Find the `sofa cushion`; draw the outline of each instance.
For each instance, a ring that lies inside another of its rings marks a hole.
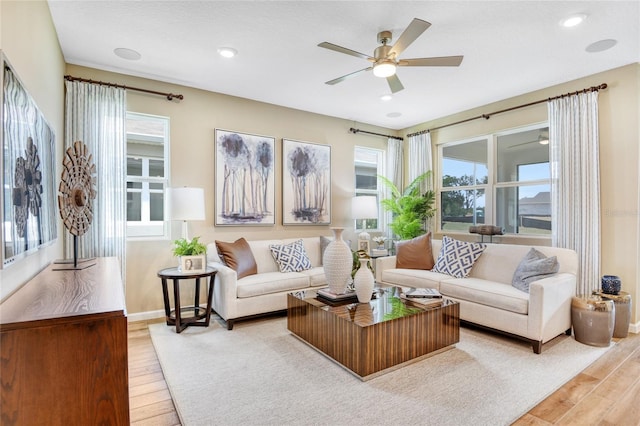
[[[280,273],[282,272],[267,272],[249,276],[237,281],[237,298],[248,298],[268,294],[292,291],[309,288],[309,277],[303,274],[296,272]]]
[[[327,286],[328,284],[324,271],[324,267],[313,267],[313,268],[306,270],[300,272],[300,274],[306,275],[310,281],[309,286],[314,287]]]
[[[401,269],[408,269],[431,270],[434,266],[434,262],[431,243],[431,232],[428,233],[409,240],[398,241],[396,244],[396,268]]]
[[[298,240],[289,244],[271,244],[269,247],[272,255],[279,267],[280,272],[298,272],[312,268],[311,262],[306,253],[302,240]]]
[[[512,285],[516,288],[522,291],[529,292],[529,287],[531,282],[556,274],[559,270],[559,265],[556,256],[549,257],[532,247],[519,264],[514,274],[512,281]]]
[[[529,294],[519,290],[508,284],[494,282],[482,279],[467,277],[469,278],[451,278],[441,281],[439,290],[443,295],[451,298],[468,301],[524,315],[528,315]]]
[[[475,262],[485,249],[487,245],[480,243],[464,242],[444,236],[442,242],[442,246],[437,260],[433,269],[434,271],[446,274],[458,278],[463,278],[468,276]]]
[[[218,252],[221,258],[227,266],[236,271],[239,279],[249,275],[257,274],[257,266],[249,245],[244,238],[241,238],[232,243],[219,241],[215,241]]]
[[[436,272],[423,270],[399,269],[388,269],[383,271],[382,272],[382,282],[388,284],[402,287],[431,288],[439,289],[440,283],[443,279],[452,278],[448,275]]]

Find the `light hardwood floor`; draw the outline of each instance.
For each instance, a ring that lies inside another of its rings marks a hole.
[[[613,348],[554,393],[515,422],[515,426],[532,425],[601,425],[640,426],[640,334],[630,334],[627,338],[617,339]],[[181,425],[169,392],[148,332],[148,322],[129,323],[129,379],[131,424],[136,426],[143,425],[164,426]]]

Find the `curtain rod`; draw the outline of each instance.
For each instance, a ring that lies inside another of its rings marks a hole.
[[[401,137],[372,132],[358,129],[354,128],[350,128],[348,132],[354,133],[352,134],[362,133],[390,138],[392,139],[403,140],[403,138]]]
[[[182,101],[185,97],[181,94],[166,93],[162,92],[139,88],[113,83],[98,81],[65,75],[64,79],[68,81],[76,81],[85,82],[93,84],[104,85],[110,87],[114,87],[141,92],[164,96],[171,102],[174,98]]]
[[[488,120],[491,116],[531,106],[558,99],[583,93],[592,92],[606,89],[608,84],[604,83],[597,86],[594,86],[580,90],[532,102],[501,110],[496,111],[486,114],[484,114],[459,121],[443,125],[409,134],[406,136],[409,137],[416,136],[421,134],[428,133],[431,131],[440,129],[464,123],[478,119],[483,118]]]

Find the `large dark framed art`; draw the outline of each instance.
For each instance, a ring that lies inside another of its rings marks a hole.
[[[225,130],[215,129],[215,154],[216,158],[215,181],[215,226],[275,225],[275,138]]]
[[[324,145],[287,139],[283,139],[283,176],[282,181],[283,225],[327,225],[331,223],[331,150],[329,145]]]
[[[2,69],[2,116],[3,120],[2,135],[2,188],[1,203],[2,267],[7,266],[37,248],[50,243],[57,238],[56,220],[58,211],[56,202],[55,185],[55,136],[51,128],[5,57],[1,54]]]

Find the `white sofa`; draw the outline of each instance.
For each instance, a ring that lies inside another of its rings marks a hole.
[[[227,323],[227,329],[232,330],[235,320],[269,313],[286,310],[287,306],[286,294],[292,292],[312,288],[326,287],[327,283],[322,265],[322,259],[320,237],[310,237],[280,240],[264,240],[248,241],[257,266],[257,274],[251,275],[238,279],[236,271],[223,264],[220,259],[215,243],[207,244],[207,263],[218,270],[215,279],[212,309]],[[290,272],[282,273],[272,255],[269,246],[273,244],[289,244],[302,238],[305,250],[311,262],[312,268],[301,272]]]
[[[517,289],[511,285],[512,278],[520,262],[532,246],[503,244],[486,244],[487,247],[475,263],[469,275],[464,278],[457,278],[433,271],[413,269],[397,269],[395,255],[376,259],[376,279],[379,283],[403,287],[428,288],[438,289],[443,295],[460,303],[460,320],[475,324],[525,339],[531,342],[534,353],[541,353],[542,344],[563,333],[571,334],[571,299],[575,295],[578,260],[576,251],[560,248],[536,246],[534,247],[548,257],[556,255],[560,268],[557,274],[531,283],[529,293]],[[432,240],[433,259],[436,260],[442,244],[442,240]]]

